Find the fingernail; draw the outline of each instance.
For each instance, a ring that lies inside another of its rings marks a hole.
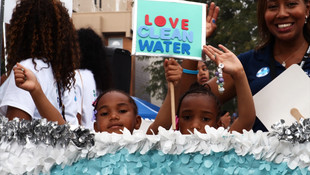
[[[212,22],[215,23],[216,22],[215,19],[212,19]]]

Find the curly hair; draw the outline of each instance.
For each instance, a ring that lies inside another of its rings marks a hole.
[[[183,94],[180,99],[179,102],[176,115],[179,116],[180,109],[182,102],[186,96],[193,94],[205,95],[210,97],[213,98],[216,104],[217,109],[218,113],[216,117],[216,121],[218,121],[220,119],[221,115],[220,110],[221,112],[221,106],[220,102],[216,96],[212,93],[211,88],[208,84],[202,85],[201,86],[198,82],[194,82],[196,83],[193,83],[188,91]]]
[[[75,76],[74,69],[79,66],[79,47],[76,32],[67,10],[59,0],[20,0],[14,10],[10,23],[7,35],[7,45],[8,61],[7,70],[12,70],[13,66],[18,62],[31,58],[36,68],[35,58],[40,59],[52,67],[54,77],[57,83],[64,89],[70,89],[75,83],[74,74]]]
[[[112,88],[112,75],[109,61],[106,56],[105,50],[102,39],[91,28],[82,28],[78,30],[77,31],[80,48],[81,53],[80,68],[81,69],[87,69],[91,71],[94,75],[97,90],[103,92],[108,89]]]

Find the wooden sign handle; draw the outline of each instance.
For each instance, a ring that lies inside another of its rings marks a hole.
[[[171,82],[169,82],[169,85],[171,97],[171,114],[172,126],[173,130],[176,130],[176,123],[175,108],[175,99],[174,84]]]

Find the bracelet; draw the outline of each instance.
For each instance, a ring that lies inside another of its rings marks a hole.
[[[216,70],[215,74],[217,78],[217,81],[216,82],[218,86],[218,90],[220,94],[223,94],[224,90],[225,90],[223,86],[224,86],[224,82],[223,73],[222,69],[224,68],[224,64],[220,63],[217,68],[217,72]]]
[[[190,74],[197,75],[199,71],[197,70],[191,70],[183,68],[183,73]]]

